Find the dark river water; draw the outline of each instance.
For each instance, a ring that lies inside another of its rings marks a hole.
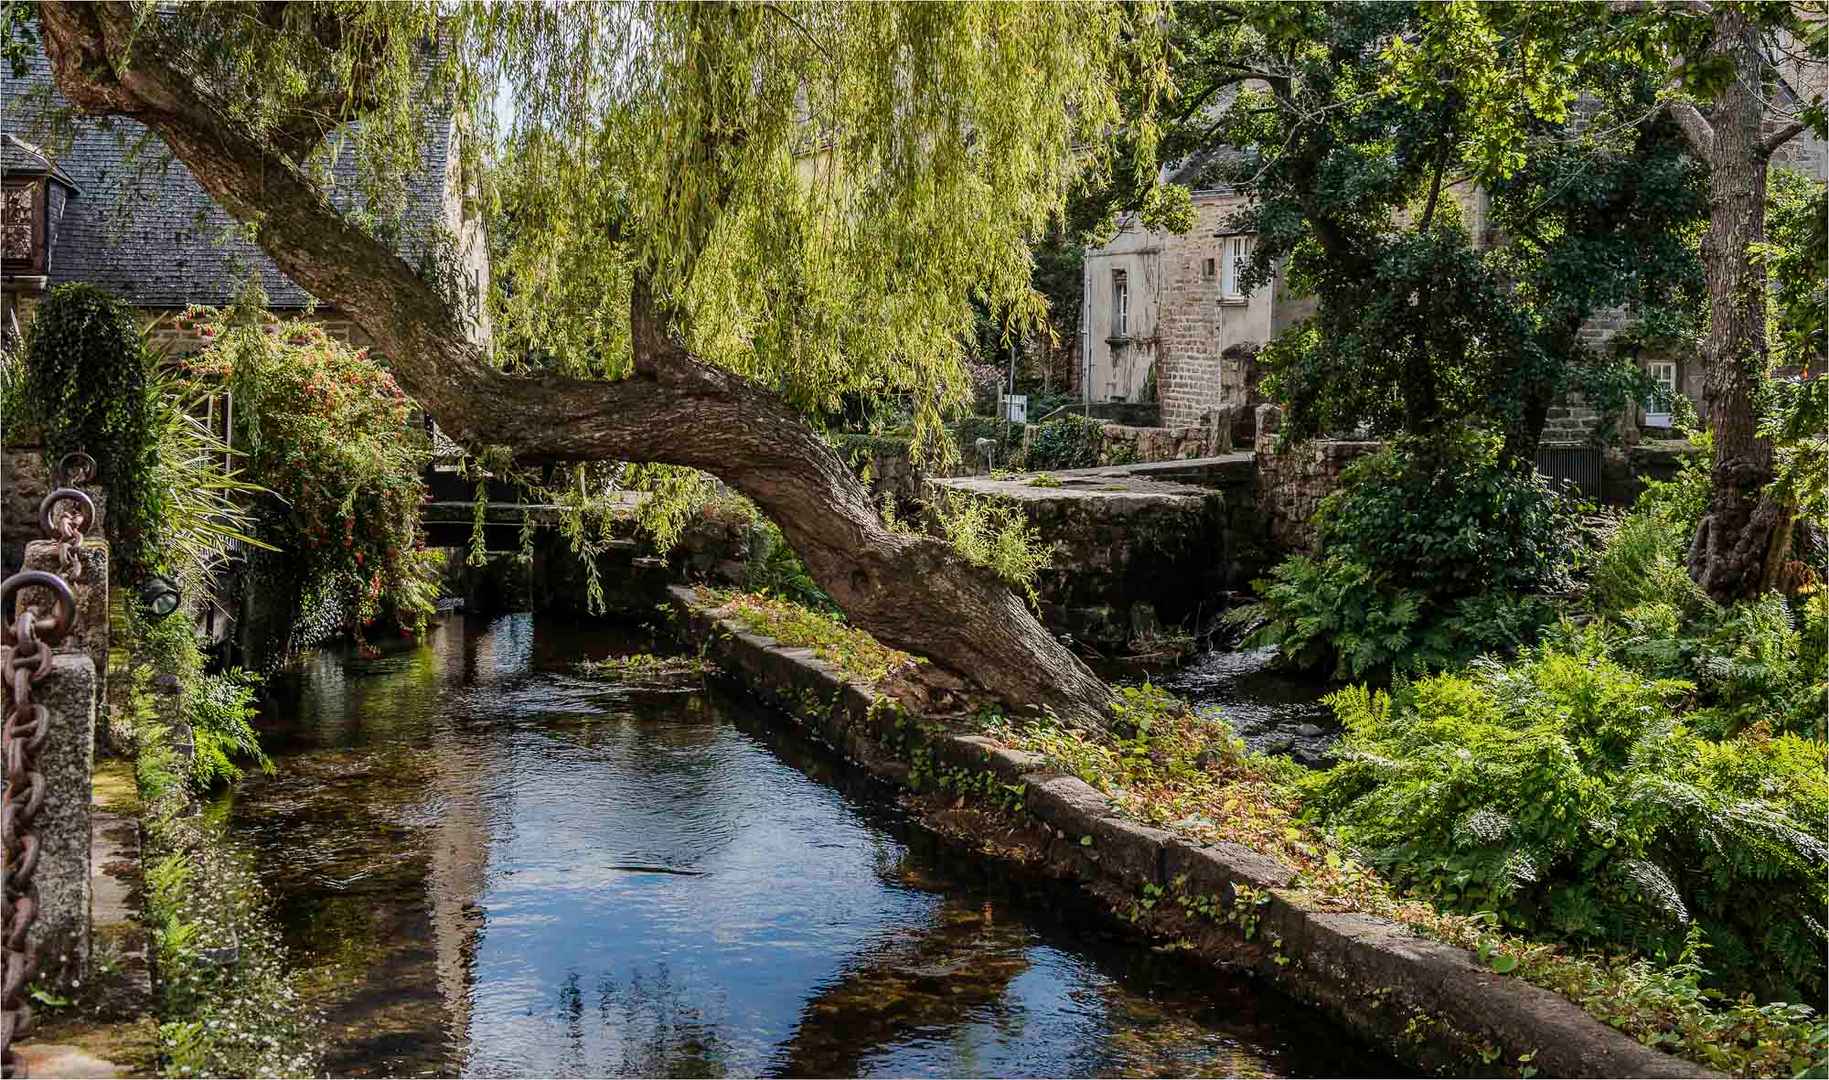
[[[700,680],[639,690],[573,674],[573,662],[644,647],[629,636],[516,615],[488,621],[452,618],[420,644],[369,661],[321,652],[264,722],[278,773],[243,781],[227,810],[234,832],[250,843],[311,1005],[323,1013],[331,1075],[617,1076],[1375,1075],[1391,1067],[1331,1025],[1258,985],[1122,939],[1060,884],[1010,881],[1010,870],[954,851],[910,821],[882,788],[796,738],[730,689]]]

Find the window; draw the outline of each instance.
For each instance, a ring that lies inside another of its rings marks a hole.
[[[1119,338],[1128,337],[1128,317],[1129,295],[1127,270],[1113,270],[1112,275],[1112,329],[1111,336]]]
[[[4,261],[7,273],[44,273],[42,222],[43,218],[43,183],[30,181],[22,184],[8,183],[0,192],[0,260]]]
[[[1672,422],[1671,407],[1677,393],[1677,364],[1671,361],[1652,361],[1647,364],[1647,372],[1660,389],[1660,393],[1655,395],[1645,403],[1644,425],[1651,427],[1670,427]]]
[[[1231,236],[1222,238],[1223,257],[1220,268],[1220,293],[1222,299],[1241,300],[1245,297],[1241,284],[1246,263],[1249,258],[1249,238],[1245,236]]]
[[[1203,271],[1203,277],[1208,280],[1212,280],[1216,274],[1216,260],[1212,258],[1208,258],[1204,260]]]

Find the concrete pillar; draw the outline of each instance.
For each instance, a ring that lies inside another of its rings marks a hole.
[[[40,843],[40,855],[34,878],[40,907],[27,937],[37,951],[39,984],[61,990],[72,989],[86,971],[90,950],[91,882],[90,873],[92,777],[96,691],[95,669],[87,655],[73,652],[55,654],[49,671],[32,686],[32,701],[47,706],[50,730],[37,755],[36,768],[45,780],[45,800],[31,826]],[[0,679],[0,708],[12,710],[11,681]],[[10,660],[11,648],[0,648],[0,670]]]

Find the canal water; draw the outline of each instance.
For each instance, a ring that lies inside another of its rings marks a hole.
[[[907,818],[884,789],[793,736],[732,689],[695,677],[631,687],[576,674],[575,661],[650,648],[640,637],[522,616],[448,621],[420,643],[370,659],[320,652],[262,722],[278,772],[244,781],[221,810],[250,846],[311,1005],[324,1016],[330,1075],[618,1076],[1377,1075],[1391,1067],[1334,1027],[1265,988],[1123,939],[1060,884],[1012,880],[1010,869],[953,851]]]
[[[1287,756],[1309,767],[1329,767],[1343,728],[1322,699],[1332,687],[1318,680],[1278,670],[1274,665],[1276,649],[1210,649],[1200,653],[1161,680],[1163,685],[1205,712],[1210,712],[1224,719],[1252,751]]]

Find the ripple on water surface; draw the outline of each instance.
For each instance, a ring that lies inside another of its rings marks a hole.
[[[1387,1068],[1334,1029],[1263,989],[1111,938],[1060,887],[1008,882],[1006,872],[955,856],[902,817],[885,794],[761,719],[752,705],[715,686],[630,691],[568,673],[571,662],[636,646],[613,635],[513,615],[490,622],[451,620],[420,645],[373,661],[320,654],[266,722],[279,773],[243,784],[230,808],[237,827],[253,841],[290,949],[327,1021],[331,1074],[540,1076],[667,1075],[1368,1075]]]

